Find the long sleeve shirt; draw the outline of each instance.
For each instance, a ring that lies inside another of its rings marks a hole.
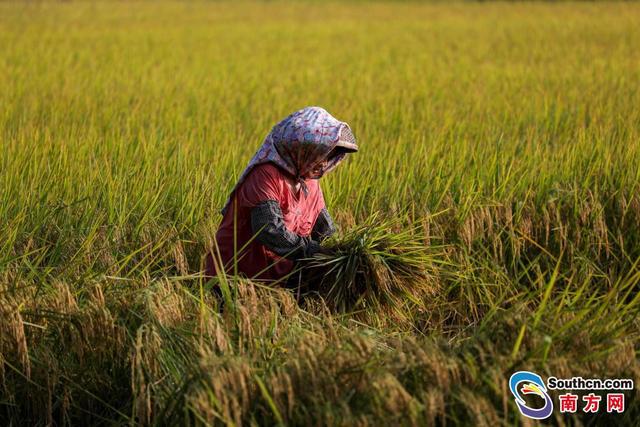
[[[266,163],[255,167],[235,192],[231,203],[222,220],[215,239],[219,252],[219,257],[215,248],[207,257],[206,270],[208,276],[215,276],[217,264],[223,263],[226,271],[231,273],[236,271],[256,280],[277,280],[290,273],[294,266],[294,261],[300,258],[310,256],[320,248],[319,241],[335,232],[335,227],[327,211],[321,189],[316,179],[305,180],[308,191],[306,197],[302,191],[297,192],[288,184],[289,180],[285,172],[274,164]]]

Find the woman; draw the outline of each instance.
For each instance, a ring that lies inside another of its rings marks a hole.
[[[356,152],[358,147],[349,126],[336,119],[321,107],[307,107],[290,115],[275,126],[267,136],[261,147],[251,160],[230,195],[222,211],[223,218],[216,234],[216,248],[206,256],[206,276],[213,277],[223,264],[227,273],[236,272],[257,280],[276,282],[285,280],[293,270],[296,260],[312,256],[318,252],[326,252],[319,243],[336,231],[326,207],[318,179],[337,166],[347,153]]]

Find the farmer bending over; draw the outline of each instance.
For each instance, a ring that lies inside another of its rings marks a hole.
[[[254,279],[266,281],[279,281],[292,272],[296,260],[312,256],[318,252],[326,252],[319,242],[336,231],[326,207],[318,179],[334,168],[347,154],[359,150],[349,125],[336,119],[321,107],[307,107],[292,114],[273,127],[237,182],[221,212],[223,217],[215,237],[219,251],[219,259],[215,249],[206,256],[206,276],[213,277],[221,261],[227,273],[234,273],[234,217],[236,226],[235,239],[237,272]]]

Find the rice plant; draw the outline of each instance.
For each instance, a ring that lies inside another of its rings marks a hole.
[[[508,378],[517,369],[561,377],[640,378],[640,269],[640,78],[640,6],[632,2],[503,3],[349,2],[0,2],[0,425],[517,425],[525,422],[509,393]],[[334,251],[307,261],[305,295],[232,276],[207,282],[202,276],[203,260],[220,220],[219,210],[246,163],[275,121],[306,105],[319,105],[350,123],[361,149],[320,181],[326,205],[342,231],[327,243]],[[625,392],[627,407],[623,414],[554,413],[546,422],[562,425],[636,425],[640,415],[638,388]]]
[[[398,315],[402,317],[423,306],[423,298],[434,291],[434,275],[429,271],[434,265],[434,252],[430,253],[424,245],[416,230],[408,228],[403,229],[398,220],[382,219],[375,214],[368,219],[349,229],[343,234],[322,244],[331,253],[318,253],[312,258],[303,260],[300,267],[303,275],[302,282],[306,293],[315,293],[321,296],[329,307],[336,312],[370,311],[378,316],[382,313]]]

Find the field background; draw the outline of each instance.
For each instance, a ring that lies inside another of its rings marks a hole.
[[[91,423],[363,424],[519,424],[522,420],[506,385],[511,372],[526,368],[544,375],[640,379],[638,322],[640,270],[640,5],[632,3],[513,3],[503,4],[329,3],[0,3],[0,423]],[[273,125],[288,114],[307,105],[318,105],[350,124],[361,148],[321,181],[328,207],[342,230],[377,213],[420,228],[416,237],[434,250],[437,292],[409,322],[398,323],[374,313],[364,322],[351,316],[334,316],[320,308],[301,310],[287,292],[242,283],[230,309],[220,316],[210,287],[197,274],[220,219],[219,211],[239,174]],[[640,415],[637,392],[629,392],[624,416],[599,414],[597,421],[632,424]],[[594,422],[582,413],[563,417],[555,410],[556,423]]]

